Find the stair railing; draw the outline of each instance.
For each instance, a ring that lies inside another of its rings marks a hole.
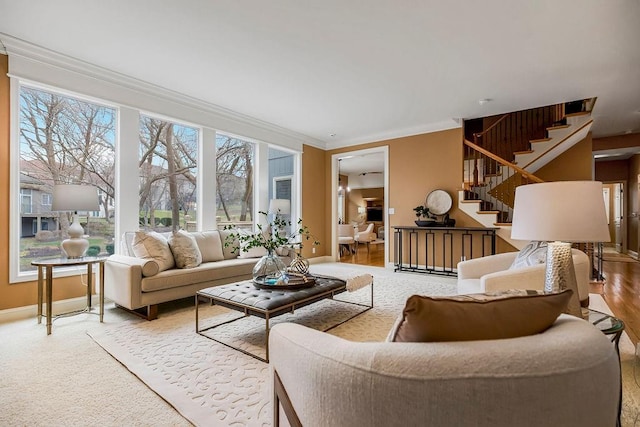
[[[515,189],[520,185],[544,181],[531,173],[500,157],[475,143],[464,140],[465,151],[464,156],[464,187],[466,200],[480,200],[482,211],[495,211],[499,215],[498,222],[503,223],[511,222],[515,196]]]

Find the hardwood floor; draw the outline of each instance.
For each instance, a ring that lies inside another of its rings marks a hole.
[[[359,244],[356,253],[354,254],[344,251],[340,258],[340,262],[364,265],[368,265],[382,267],[385,265],[384,260],[384,244],[380,243],[381,244],[370,244],[368,250],[366,244]]]
[[[603,267],[604,282],[595,282],[590,285],[590,292],[601,294],[615,316],[624,321],[625,325],[625,330],[635,346],[640,341],[640,263],[632,258],[624,255],[605,253]]]

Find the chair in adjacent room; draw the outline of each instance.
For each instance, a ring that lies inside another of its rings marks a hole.
[[[349,253],[355,253],[355,234],[354,227],[349,224],[338,224],[338,233],[339,253],[341,257],[346,250],[348,254]]]
[[[373,231],[374,227],[374,223],[369,223],[364,230],[355,233],[356,251],[359,243],[365,243],[367,247],[367,252],[369,252],[370,247],[370,243],[375,240],[376,240],[377,236],[375,232]]]

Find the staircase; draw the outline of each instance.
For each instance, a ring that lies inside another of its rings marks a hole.
[[[587,111],[564,114],[564,104],[542,108],[551,110],[529,110],[535,114],[528,114],[521,112],[506,114],[497,119],[486,129],[473,135],[474,143],[465,138],[463,190],[459,190],[458,207],[485,227],[498,227],[497,235],[515,247],[520,249],[526,242],[511,240],[510,235],[515,193],[515,188],[521,185],[543,181],[534,174],[543,167],[586,137],[592,125],[591,110],[596,98],[583,101],[588,107]],[[513,141],[514,135],[522,141]],[[534,125],[529,121],[538,121]]]

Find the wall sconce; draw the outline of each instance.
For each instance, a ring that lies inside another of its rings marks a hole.
[[[363,215],[362,214],[366,213],[366,208],[362,206],[359,206],[358,209],[358,214],[359,214]]]

